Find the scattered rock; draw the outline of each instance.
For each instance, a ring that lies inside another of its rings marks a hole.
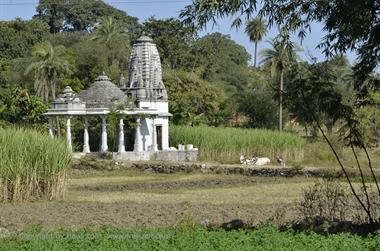
[[[239,219],[235,219],[229,222],[225,223],[222,224],[222,228],[229,231],[230,230],[236,230],[241,228],[244,227],[244,223],[243,220]]]
[[[147,168],[147,170],[146,168],[144,172],[148,173],[152,173],[156,172],[152,169],[154,168]]]
[[[6,228],[2,227],[0,227],[0,239],[8,237],[10,234],[10,233]]]
[[[209,220],[208,219],[204,219],[206,220],[201,221],[200,225],[204,227],[205,228],[210,228],[211,225]]]

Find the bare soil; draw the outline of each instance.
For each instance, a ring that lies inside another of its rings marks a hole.
[[[71,190],[84,191],[128,191],[128,190],[135,191],[157,190],[160,191],[169,191],[179,189],[203,188],[224,187],[232,186],[237,185],[251,185],[257,183],[257,179],[250,177],[241,176],[243,177],[232,177],[234,178],[226,177],[219,177],[207,178],[195,180],[173,181],[162,181],[146,183],[146,182],[137,183],[117,184],[108,184],[92,185],[76,186]]]
[[[253,225],[264,222],[270,219],[280,223],[293,220],[296,216],[293,206],[294,198],[300,194],[302,184],[312,182],[303,178],[278,178],[207,174],[159,174],[107,172],[103,177],[99,172],[94,175],[76,176],[68,180],[66,198],[61,201],[50,202],[10,203],[0,205],[0,226],[13,232],[22,230],[26,227],[37,224],[48,230],[60,228],[82,228],[88,226],[112,225],[117,227],[140,228],[174,227],[179,225],[185,220],[189,220],[199,223],[207,222],[217,225],[235,219],[241,219],[245,222]],[[282,196],[282,202],[275,196]],[[289,191],[283,190],[289,186]],[[260,203],[265,198],[267,202]],[[109,198],[116,198],[113,200],[106,200]]]
[[[2,205],[0,208],[0,226],[12,231],[18,231],[28,226],[37,224],[42,226],[46,229],[67,228],[80,228],[88,226],[95,226],[110,225],[118,227],[136,228],[146,227],[150,228],[165,227],[172,227],[180,225],[182,220],[190,218],[199,223],[207,221],[213,224],[220,224],[235,219],[241,219],[252,224],[257,224],[273,217],[276,213],[276,207],[253,206],[247,207],[236,205],[197,205],[175,204],[154,204],[146,203],[142,204],[82,202],[71,203],[65,202],[49,202],[45,203],[29,203],[13,205]]]

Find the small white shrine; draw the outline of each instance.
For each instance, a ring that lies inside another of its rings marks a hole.
[[[121,75],[118,85],[113,84],[104,73],[95,79],[88,89],[82,91],[78,94],[74,93],[70,87],[66,87],[54,102],[51,109],[45,114],[49,120],[49,134],[54,137],[53,121],[55,117],[66,117],[66,138],[69,147],[72,151],[72,117],[77,116],[83,118],[83,154],[90,154],[92,150],[89,143],[89,121],[95,117],[101,117],[101,131],[99,152],[104,153],[108,152],[107,115],[113,110],[117,110],[122,117],[131,116],[137,117],[137,126],[134,131],[134,140],[132,151],[126,151],[124,128],[124,119],[119,119],[117,141],[118,147],[117,152],[113,153],[115,158],[133,160],[155,160],[178,161],[196,161],[198,150],[191,145],[179,145],[178,149],[174,147],[169,147],[169,119],[171,115],[168,110],[168,96],[162,79],[161,62],[156,46],[151,38],[142,35],[136,42],[133,47],[130,58],[129,67],[128,84]]]

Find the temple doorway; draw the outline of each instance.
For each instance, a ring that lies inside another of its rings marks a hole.
[[[162,125],[157,125],[156,128],[157,142],[157,146],[158,150],[163,150],[162,145]]]

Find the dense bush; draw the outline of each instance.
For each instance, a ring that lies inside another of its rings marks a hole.
[[[48,105],[44,103],[37,97],[28,93],[27,90],[24,90],[19,87],[9,89],[0,89],[0,120],[8,121],[8,122],[30,127],[36,125],[46,122],[46,117],[42,115],[48,109]]]
[[[240,153],[250,157],[251,155],[261,156],[265,156],[273,159],[277,155],[281,155],[284,159],[294,161],[301,161],[303,157],[303,149],[305,142],[303,139],[290,133],[260,129],[220,128],[200,126],[199,127],[181,126],[177,126],[171,125],[169,130],[170,136],[170,145],[175,146],[179,144],[192,144],[200,149],[200,160],[214,160],[227,163],[235,162],[239,161]]]
[[[0,128],[0,202],[13,201],[25,201],[35,199],[47,199],[49,200],[62,197],[64,190],[65,170],[69,163],[71,156],[69,152],[65,141],[53,139],[46,135],[42,135],[36,131],[12,128],[4,129]]]
[[[262,88],[260,90],[259,88],[245,94],[242,99],[239,107],[239,111],[246,115],[249,119],[246,125],[253,128],[259,128],[276,129],[278,126],[278,106],[276,102],[272,98],[273,94],[270,90]]]
[[[169,96],[169,111],[173,114],[172,121],[176,124],[187,124],[196,125],[200,124],[217,125],[222,123],[224,119],[228,119],[228,114],[225,114],[223,110],[223,102],[225,102],[225,97],[222,91],[218,90],[214,85],[207,81],[200,78],[195,74],[182,71],[166,71],[164,75],[164,80]]]

